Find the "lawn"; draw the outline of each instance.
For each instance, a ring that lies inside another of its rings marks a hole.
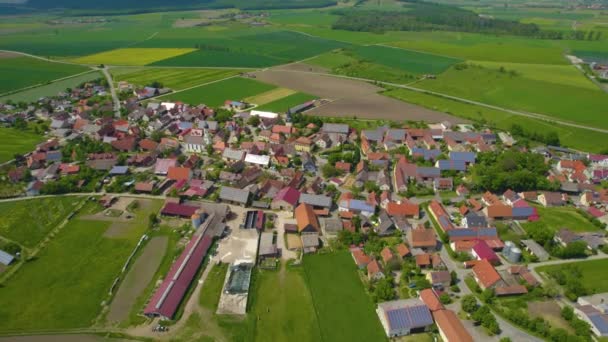
[[[194,88],[181,92],[169,94],[159,98],[163,99],[181,101],[195,105],[203,103],[209,106],[214,107],[221,106],[227,100],[240,100],[277,88],[273,85],[265,84],[252,79],[237,77],[226,80]]]
[[[0,103],[9,100],[17,102],[22,101],[29,102],[36,101],[42,97],[55,96],[59,93],[64,91],[68,88],[73,88],[85,82],[97,79],[102,77],[101,73],[97,71],[91,71],[91,72],[43,85],[37,87],[31,88],[2,97],[0,97]]]
[[[103,52],[78,58],[73,60],[76,63],[96,65],[98,64],[121,65],[126,65],[141,66],[182,55],[195,51],[195,49],[187,48],[122,48]]]
[[[394,47],[376,46],[359,46],[354,49],[355,55],[362,59],[393,68],[416,74],[440,74],[454,64],[463,61],[459,59],[424,53]]]
[[[119,273],[125,261],[137,243],[142,233],[146,231],[148,215],[160,208],[161,203],[155,200],[151,206],[137,211],[135,218],[130,226],[131,231],[122,238],[110,238],[103,236],[111,222],[84,220],[81,215],[72,220],[32,261],[25,263],[17,273],[5,283],[0,292],[0,300],[3,304],[0,308],[0,331],[31,331],[45,329],[63,329],[89,327],[102,310],[101,303],[108,298],[108,292],[114,280]],[[83,208],[82,213],[90,213],[101,209],[97,203],[90,202]],[[17,307],[20,314],[14,314]]]
[[[0,58],[0,75],[2,75],[0,85],[0,94],[40,84],[43,84],[57,79],[84,72],[90,69],[82,66],[50,62],[28,57],[11,57],[9,58]]]
[[[205,337],[217,340],[246,341],[319,341],[321,337],[310,292],[307,287],[303,268],[284,268],[276,271],[258,270],[254,271],[254,279],[249,296],[248,313],[244,319],[223,315],[215,314],[228,267],[227,264],[213,265],[203,285],[199,299],[199,303],[203,309],[202,315],[205,322],[200,322],[201,317],[197,315],[188,319],[188,324],[192,329],[187,328],[178,339],[185,340],[201,339]]]
[[[179,90],[234,76],[240,72],[234,70],[210,69],[194,69],[172,68],[146,68],[130,72],[124,72],[124,74],[122,69],[119,73],[113,75],[115,81],[126,81],[140,86],[144,86],[156,81],[161,83],[164,86],[175,90]]]
[[[0,210],[3,214],[0,220],[0,236],[4,237],[30,248],[35,247],[46,235],[66,218],[83,199],[83,197],[65,196],[60,197],[37,199],[0,203]]]
[[[352,258],[348,252],[344,251],[336,253],[305,256],[303,262],[308,286],[311,291],[318,320],[321,326],[322,339],[328,341],[382,341],[386,340],[383,330],[376,314],[374,305],[369,296],[365,291]]]
[[[250,97],[244,99],[245,102],[261,105],[275,101],[291,95],[297,92],[287,88],[278,87],[266,92]]]
[[[603,147],[596,141],[604,141],[608,138],[608,134],[601,133],[584,129],[561,125],[550,122],[515,115],[502,111],[491,109],[423,93],[402,89],[393,89],[382,94],[411,103],[416,104],[453,115],[475,121],[481,121],[491,126],[504,130],[510,130],[513,124],[516,123],[523,127],[527,132],[545,135],[549,132],[553,131],[558,133],[562,145],[580,150],[594,152],[600,152]]]
[[[304,103],[311,100],[316,99],[316,97],[312,95],[300,92],[298,92],[277,100],[261,105],[256,109],[260,110],[276,112],[286,112],[290,108]]]
[[[32,151],[38,143],[44,140],[44,137],[29,130],[24,131],[11,128],[2,128],[0,130],[0,141],[3,141],[0,145],[0,163],[8,161],[13,159],[15,154],[23,154]],[[0,102],[3,100],[0,97]]]
[[[575,78],[571,71],[561,76],[553,76],[550,71],[545,73],[539,69],[535,72],[531,72],[528,68],[521,72],[516,68],[507,68],[501,69],[497,64],[490,67],[483,66],[479,64],[467,64],[464,68],[453,67],[435,79],[426,80],[416,84],[416,87],[463,98],[477,101],[510,109],[538,113],[568,121],[584,124],[595,127],[608,128],[608,122],[603,119],[604,108],[608,108],[608,94],[597,88],[593,89],[587,86],[586,80],[575,81],[572,85],[566,84],[568,79]],[[580,79],[585,77],[580,73]]]
[[[580,232],[595,231],[599,229],[578,212],[576,208],[570,207],[550,207],[546,208],[541,206],[534,206],[537,208],[540,219],[538,222],[545,224],[550,229],[556,232],[563,228],[567,228],[575,232]],[[522,227],[526,228],[526,223],[524,223]]]
[[[535,271],[545,273],[564,267],[566,265],[575,265],[581,271],[582,275],[581,284],[592,294],[608,292],[608,272],[602,271],[608,268],[608,259],[602,259],[598,260],[589,260],[556,265],[538,267]]]

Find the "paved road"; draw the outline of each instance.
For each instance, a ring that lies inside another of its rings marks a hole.
[[[115,117],[120,119],[121,115],[120,108],[121,108],[119,99],[113,81],[112,77],[108,70],[108,68],[104,66],[103,68],[100,68],[104,75],[108,83],[113,101],[114,107]]]

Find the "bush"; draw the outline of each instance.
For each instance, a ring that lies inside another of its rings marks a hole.
[[[461,300],[461,307],[464,312],[471,314],[475,312],[478,308],[477,298],[473,295],[465,295]]]

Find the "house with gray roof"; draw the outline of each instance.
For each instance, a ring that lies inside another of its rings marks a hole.
[[[310,205],[314,208],[324,208],[331,209],[332,205],[332,198],[328,196],[311,194],[306,193],[302,193],[299,198],[299,203],[305,203]]]
[[[241,150],[238,150],[230,148],[226,148],[222,154],[222,157],[225,161],[230,162],[240,161],[244,159],[245,155],[245,151]]]
[[[322,133],[331,133],[348,134],[349,132],[349,126],[346,124],[325,123],[324,123],[321,129]]]
[[[11,264],[14,260],[14,257],[10,254],[2,250],[0,250],[0,264],[7,266]]]
[[[246,206],[249,200],[250,192],[246,190],[231,187],[223,186],[220,191],[220,200],[230,203],[235,204]]]

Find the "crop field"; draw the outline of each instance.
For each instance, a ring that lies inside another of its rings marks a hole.
[[[37,256],[35,260],[27,263],[11,278],[5,283],[0,294],[0,299],[4,305],[0,309],[0,316],[4,318],[0,323],[0,331],[17,331],[45,329],[64,329],[90,326],[101,310],[100,304],[107,296],[113,281],[120,271],[125,261],[148,226],[147,221],[150,213],[158,211],[161,203],[155,200],[152,204],[136,211],[135,217],[129,226],[129,233],[119,238],[106,237],[106,232],[110,226],[110,222],[85,219],[83,215],[92,213],[101,209],[97,203],[90,202],[81,210],[82,214],[71,220]],[[18,306],[20,315],[12,314]]]
[[[0,75],[2,75],[2,82],[0,82],[0,94],[35,85],[41,84],[61,78],[80,73],[85,72],[90,69],[82,66],[49,62],[29,57],[20,57],[0,58]]]
[[[575,262],[557,265],[545,266],[539,267],[535,270],[540,273],[546,273],[563,267],[567,265],[575,265],[581,271],[582,275],[581,284],[592,294],[608,292],[608,272],[600,271],[601,270],[605,270],[608,266],[608,259],[601,259],[599,260],[591,260]]]
[[[527,132],[536,133],[543,135],[553,131],[559,134],[561,144],[565,146],[585,151],[600,152],[604,147],[597,145],[597,141],[602,141],[608,138],[608,134],[605,134],[580,128],[565,126],[549,122],[511,114],[506,112],[482,107],[436,96],[426,94],[403,89],[393,89],[383,93],[384,95],[429,108],[438,111],[461,117],[475,121],[482,121],[489,125],[500,129],[507,130],[511,129],[512,124],[518,124],[523,127]]]
[[[115,81],[126,81],[140,86],[144,86],[156,81],[162,83],[164,87],[167,87],[175,90],[179,90],[214,81],[237,75],[239,71],[232,70],[228,69],[224,70],[220,69],[209,69],[157,68],[146,68],[130,72],[123,70],[118,74],[113,75]]]
[[[444,71],[450,66],[462,60],[424,53],[392,47],[378,46],[359,46],[354,49],[356,55],[373,62],[417,74],[438,74]]]
[[[162,60],[186,54],[195,51],[195,49],[177,48],[123,48],[99,53],[78,58],[72,61],[78,63],[95,65],[99,64],[120,65],[131,65],[138,66],[150,64]]]
[[[244,99],[245,102],[261,105],[280,99],[295,93],[292,89],[282,88],[279,87],[263,93]]]
[[[541,206],[536,206],[540,218],[537,222],[543,223],[550,229],[556,232],[563,228],[567,228],[575,232],[580,232],[595,231],[599,229],[578,212],[576,208],[568,207],[550,207],[546,208]],[[527,223],[525,223],[522,225],[525,230]]]
[[[286,112],[290,108],[304,103],[311,100],[316,99],[316,97],[312,95],[300,92],[295,93],[290,95],[272,102],[267,103],[256,108],[256,109],[261,110],[275,112]]]
[[[608,108],[608,95],[598,88],[594,89],[587,86],[584,79],[572,85],[565,84],[565,80],[573,75],[559,76],[550,82],[546,80],[539,80],[540,68],[537,73],[526,71],[519,73],[517,69],[486,67],[476,64],[468,64],[466,68],[460,70],[454,67],[442,74],[437,76],[437,80],[426,80],[416,84],[416,87],[511,109],[543,114],[565,120],[597,127],[608,128],[608,123],[603,118],[604,108]],[[551,77],[549,74],[541,77]]]
[[[169,94],[159,98],[170,100],[179,101],[195,105],[203,103],[209,106],[215,107],[223,105],[224,101],[229,100],[239,100],[269,91],[275,88],[275,86],[263,83],[247,78],[236,77],[226,80],[194,88],[181,92]]]
[[[243,51],[225,51],[203,50],[196,50],[196,51],[176,57],[156,62],[151,64],[153,66],[165,66],[188,67],[240,67],[249,68],[266,67],[282,63],[282,60],[269,56]]]
[[[23,101],[27,102],[36,101],[42,97],[51,96],[56,96],[59,92],[63,92],[68,88],[72,88],[77,86],[82,83],[103,77],[99,71],[91,71],[91,72],[47,84],[40,86],[31,88],[4,96],[0,98],[0,102],[11,100],[15,102]]]
[[[306,281],[311,292],[321,329],[322,340],[331,341],[378,341],[385,340],[383,329],[375,313],[375,307],[370,298],[365,292],[363,284],[359,278],[357,269],[348,251],[330,254],[320,254],[304,257],[303,263],[306,276]]]
[[[4,213],[0,219],[0,236],[7,238],[29,248],[33,248],[53,229],[66,218],[83,199],[83,197],[67,196],[38,199],[33,199],[21,201],[0,203],[0,212]]]
[[[29,130],[25,131],[19,130],[12,128],[6,128],[2,127],[0,130],[0,140],[3,142],[0,146],[0,163],[12,160],[15,154],[22,154],[33,150],[34,147],[45,139],[40,135],[36,134]],[[4,100],[0,97],[0,102]]]
[[[590,51],[580,50],[576,50],[572,52],[572,54],[586,61],[593,61],[605,63],[608,62],[608,52],[604,51]]]

